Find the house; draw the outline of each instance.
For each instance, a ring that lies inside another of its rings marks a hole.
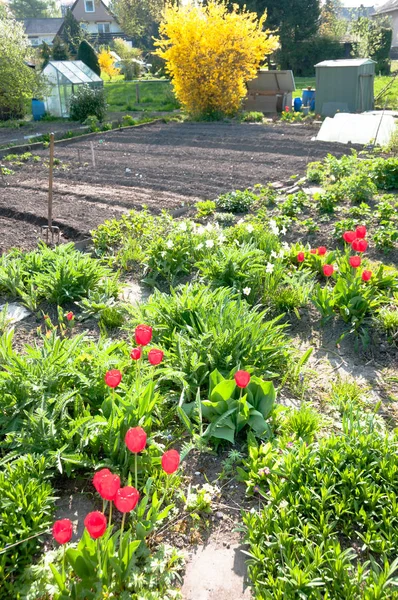
[[[39,46],[45,41],[48,45],[52,45],[53,40],[57,33],[63,22],[63,18],[31,18],[23,20],[24,29],[29,41],[32,46]]]
[[[390,17],[391,25],[393,32],[392,39],[392,43],[390,55],[392,59],[398,59],[398,0],[388,0],[388,2],[380,6],[377,10],[374,16],[379,17]]]
[[[375,6],[366,6],[368,7],[362,5],[358,6],[342,6],[339,12],[339,17],[347,21],[352,21],[356,20],[361,17],[371,17],[375,12]]]
[[[87,39],[96,45],[109,43],[114,37],[120,37],[127,40],[132,40],[124,34],[114,15],[102,0],[76,0],[73,4],[67,7],[70,9],[73,15],[87,33]],[[63,24],[59,29],[58,34],[62,37]]]

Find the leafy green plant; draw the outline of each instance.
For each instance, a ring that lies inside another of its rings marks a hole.
[[[359,204],[367,202],[373,198],[377,191],[376,186],[371,177],[363,172],[359,172],[344,178],[337,184],[334,187],[338,189],[339,195],[349,200],[353,204]]]
[[[398,239],[398,229],[395,225],[387,224],[385,225],[381,225],[378,229],[373,235],[373,240],[377,248],[383,250],[387,252],[394,248],[395,243]]]
[[[124,115],[122,118],[122,127],[132,126],[136,124],[136,120],[130,115]]]
[[[250,112],[244,113],[242,116],[241,120],[244,122],[263,122],[264,116],[263,112],[251,111]]]
[[[216,208],[216,204],[215,202],[210,200],[205,200],[207,201],[200,201],[196,202],[197,215],[195,215],[199,218],[205,217],[210,215],[213,214]]]
[[[318,224],[315,220],[311,218],[308,218],[301,221],[301,225],[306,228],[307,232],[310,234],[314,233],[319,231],[320,228]]]
[[[105,92],[103,88],[91,88],[87,85],[79,85],[70,98],[70,106],[69,111],[71,120],[83,122],[91,115],[95,116],[102,122],[106,114],[107,106],[105,96]]]
[[[312,408],[303,402],[299,409],[291,409],[282,413],[282,421],[278,428],[277,434],[287,436],[288,439],[302,440],[307,443],[313,443],[315,435],[319,430],[321,425],[320,415]]]
[[[398,301],[395,306],[387,306],[380,309],[375,317],[376,324],[380,329],[382,331],[386,333],[390,343],[398,343]]]
[[[281,213],[288,216],[292,217],[297,215],[301,213],[303,209],[307,202],[307,195],[301,190],[294,194],[289,194],[284,202],[280,206]]]
[[[217,209],[219,209],[234,213],[243,213],[248,211],[252,205],[257,199],[257,195],[249,190],[237,190],[219,196],[215,201]]]
[[[215,212],[213,216],[215,221],[218,223],[223,226],[229,226],[234,223],[235,219],[235,215],[232,213],[224,212],[226,213],[220,212]]]
[[[306,176],[309,182],[318,184],[322,183],[324,175],[325,169],[322,162],[316,161],[317,162],[312,162],[308,164],[307,169]]]
[[[84,125],[88,126],[91,132],[96,132],[100,131],[100,123],[98,117],[94,115],[89,115],[84,121]]]
[[[318,207],[319,213],[325,213],[329,214],[334,213],[336,205],[338,204],[341,198],[333,186],[329,186],[324,192],[318,192],[313,195],[314,199]]]

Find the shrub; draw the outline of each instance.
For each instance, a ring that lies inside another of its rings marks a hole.
[[[120,69],[114,67],[115,59],[107,49],[103,48],[100,52],[98,56],[98,60],[101,71],[101,73],[106,73],[111,81],[112,77],[116,76],[120,73]]]
[[[387,190],[394,189],[398,189],[398,158],[390,158],[386,159],[382,158],[377,159],[372,161],[367,165],[370,169],[372,178],[378,188]]]
[[[105,97],[105,92],[103,88],[92,88],[87,85],[80,85],[70,99],[70,119],[74,121],[79,121],[83,122],[89,116],[94,115],[101,121],[103,120],[106,114],[107,107]]]
[[[167,70],[171,77],[177,98],[190,114],[197,117],[213,117],[219,115],[232,115],[238,112],[241,101],[247,93],[245,83],[256,75],[259,65],[277,46],[277,38],[270,36],[268,31],[264,31],[265,15],[258,19],[256,15],[234,6],[231,11],[224,3],[215,0],[211,0],[205,5],[169,5],[164,14],[164,19],[160,26],[160,39],[155,43],[158,47],[156,54],[165,59]]]
[[[235,221],[235,216],[233,213],[225,212],[226,213],[220,212],[215,212],[214,215],[214,220],[219,224],[223,226],[228,226],[232,225]]]
[[[205,200],[207,201],[200,201],[196,202],[197,215],[195,215],[199,218],[205,217],[210,215],[214,212],[216,207],[216,203],[215,202],[210,200]]]
[[[261,112],[251,111],[252,112],[245,113],[242,115],[242,119],[240,119],[244,122],[263,122],[264,116],[265,115]]]
[[[78,49],[77,60],[81,60],[85,64],[95,73],[96,73],[99,77],[101,73],[101,69],[99,64],[97,55],[93,47],[90,43],[85,40],[81,40],[80,44]]]
[[[247,212],[250,208],[253,203],[258,199],[257,195],[249,190],[237,190],[219,196],[215,202],[217,208],[223,210],[228,211],[234,213],[240,213]]]
[[[318,162],[312,162],[308,164],[307,169],[306,175],[309,182],[320,184],[323,179],[325,170],[322,162],[316,161]]]
[[[347,198],[352,203],[357,204],[371,200],[377,191],[376,185],[368,174],[359,172],[344,178],[338,183],[333,186],[335,192],[341,197]]]
[[[132,126],[136,124],[136,120],[130,115],[124,115],[122,118],[122,125],[123,127]]]
[[[386,333],[390,342],[398,344],[398,301],[396,306],[385,307],[381,308],[375,318],[377,326]]]
[[[93,115],[89,115],[85,120],[83,124],[88,126],[89,127],[91,132],[96,132],[100,131],[99,122],[98,118]]]

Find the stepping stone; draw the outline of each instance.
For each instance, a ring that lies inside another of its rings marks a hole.
[[[229,548],[220,546],[214,543],[210,543],[205,546],[199,546],[187,562],[186,570],[182,592],[183,600],[248,600],[252,598],[250,590],[247,586],[246,575],[245,556],[242,552],[242,546],[233,543]]]
[[[136,306],[148,299],[151,293],[151,289],[147,286],[138,282],[134,281],[126,282],[120,295],[120,299],[134,306]]]
[[[28,317],[32,314],[27,308],[16,302],[1,304],[0,307],[0,312],[2,312],[7,305],[6,314],[6,320],[11,324],[21,321]]]
[[[56,502],[56,507],[55,520],[69,518],[73,524],[73,536],[72,541],[79,541],[84,531],[84,519],[89,512],[96,510],[93,503],[87,495],[79,492],[78,492],[59,498]]]

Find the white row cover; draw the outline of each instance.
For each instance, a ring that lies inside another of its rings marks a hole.
[[[383,146],[389,143],[396,126],[393,116],[384,114],[381,112],[377,114],[361,114],[337,113],[333,118],[327,117],[324,121],[315,139],[320,141],[360,144],[376,143]]]

